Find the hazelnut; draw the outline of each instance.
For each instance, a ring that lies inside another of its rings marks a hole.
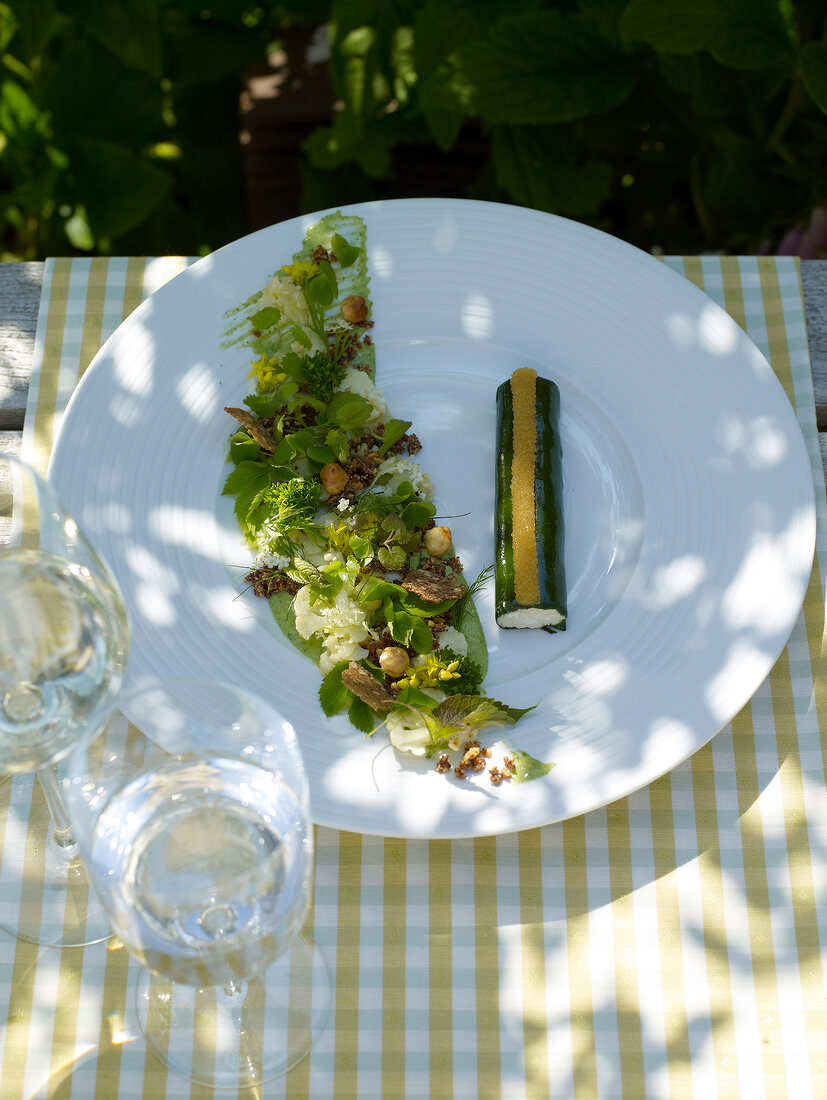
[[[446,526],[438,526],[428,529],[424,534],[423,540],[425,548],[430,555],[434,557],[440,557],[447,553],[451,548],[452,544],[452,534],[450,528]]]
[[[400,647],[391,646],[382,650],[379,659],[379,663],[383,672],[392,677],[399,677],[403,675],[410,665],[410,659],[408,653]]]
[[[367,303],[364,297],[360,295],[352,295],[343,299],[340,308],[343,319],[349,323],[358,324],[366,320],[368,314]]]
[[[332,462],[325,465],[320,472],[320,479],[323,486],[327,493],[332,496],[341,491],[348,482],[349,476],[345,470],[336,462]]]

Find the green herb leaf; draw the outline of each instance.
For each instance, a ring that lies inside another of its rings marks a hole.
[[[398,442],[412,425],[412,422],[395,419],[390,419],[385,426],[379,451],[380,455],[384,456],[393,445]]]
[[[352,431],[363,426],[372,413],[372,407],[368,401],[356,394],[341,391],[334,394],[327,406],[327,416],[332,423],[347,431]]]
[[[338,233],[334,233],[331,240],[333,250],[341,267],[346,268],[352,265],[359,256],[361,249],[348,243],[348,241]]]
[[[251,315],[249,319],[252,326],[255,330],[262,331],[277,325],[281,317],[281,312],[276,306],[267,306]]]
[[[308,458],[315,462],[319,463],[323,466],[337,460],[337,454],[329,447],[317,444],[308,447],[306,454]]]
[[[349,442],[347,434],[343,431],[336,429],[332,429],[327,434],[325,438],[325,445],[331,449],[334,453],[336,461],[343,462],[347,459],[349,452]]]
[[[401,518],[409,530],[413,530],[423,527],[433,518],[436,513],[436,509],[434,505],[427,501],[416,500],[406,505],[401,514]]]
[[[237,494],[251,486],[255,486],[264,489],[269,483],[269,478],[266,466],[258,462],[250,461],[242,461],[229,473],[222,490],[222,495],[232,495]]]
[[[319,701],[325,715],[330,717],[348,709],[354,697],[352,692],[342,683],[342,671],[348,667],[349,661],[344,661],[336,664],[323,678],[319,688]]]
[[[377,555],[380,562],[388,571],[395,572],[399,571],[404,565],[407,555],[403,547],[397,546],[389,546],[383,545],[378,548]]]
[[[287,334],[290,340],[299,343],[303,348],[310,349],[312,346],[312,341],[305,331],[298,325],[293,325],[288,329]]]
[[[237,432],[231,437],[230,444],[230,457],[233,462],[237,464],[243,461],[254,461],[258,456],[261,449],[258,443],[244,432]]]
[[[348,716],[352,724],[359,730],[367,734],[373,733],[375,718],[372,708],[362,700],[355,696],[348,711]]]
[[[277,413],[280,407],[280,400],[278,396],[269,392],[268,394],[252,394],[245,397],[243,402],[255,415],[261,419],[268,419],[274,417]]]
[[[374,550],[372,543],[368,540],[355,535],[350,541],[350,550],[357,559],[364,564],[371,560],[373,556]]]
[[[423,618],[417,618],[413,620],[413,624],[408,644],[412,646],[418,654],[425,654],[431,652],[434,646],[433,637],[430,628],[427,623]]]
[[[398,703],[404,703],[422,710],[433,710],[439,705],[439,701],[418,688],[407,685],[399,693],[397,700]]]

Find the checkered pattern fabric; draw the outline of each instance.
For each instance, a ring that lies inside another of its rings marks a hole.
[[[286,1076],[260,1090],[263,1097],[530,1097],[802,1098],[827,1096],[827,1019],[822,948],[827,932],[827,790],[825,786],[824,571],[827,566],[827,518],[798,266],[789,258],[669,258],[665,260],[726,309],[766,354],[795,408],[809,449],[818,503],[818,551],[806,599],[787,647],[751,702],[704,749],[648,787],[580,818],[514,835],[453,841],[407,841],[318,829],[312,932],[336,975],[330,1026],[312,1054]],[[148,1050],[137,1026],[133,994],[139,967],[115,940],[87,948],[38,948],[0,936],[0,1094],[4,1097],[175,1097],[212,1095],[168,1073]],[[44,470],[60,414],[89,359],[125,315],[188,260],[58,259],[46,263],[23,455]]]

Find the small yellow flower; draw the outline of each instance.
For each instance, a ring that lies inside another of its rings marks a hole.
[[[318,265],[309,261],[297,261],[296,263],[282,266],[282,270],[291,277],[294,284],[301,287],[306,281],[318,273],[319,269]]]
[[[282,382],[286,380],[286,375],[276,369],[278,361],[277,356],[269,357],[264,353],[259,359],[251,363],[251,370],[248,377],[256,376],[258,388],[262,392],[271,392]]]

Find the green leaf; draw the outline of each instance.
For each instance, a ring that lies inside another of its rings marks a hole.
[[[408,644],[412,646],[418,654],[425,654],[431,652],[434,647],[433,635],[424,618],[418,618],[413,621],[413,626],[410,633]]]
[[[343,462],[347,459],[349,452],[349,442],[348,437],[344,431],[337,430],[333,429],[326,434],[325,443],[334,453],[337,461]]]
[[[371,707],[358,697],[354,697],[352,702],[348,711],[348,716],[352,724],[359,730],[367,734],[372,733],[375,721],[374,713]]]
[[[481,727],[512,725],[535,707],[521,709],[509,707],[499,701],[483,695],[454,695],[444,699],[433,712],[425,715],[431,739],[429,755],[447,741],[455,737],[471,735]]]
[[[332,239],[332,247],[339,263],[342,268],[350,267],[356,260],[361,252],[360,248],[352,245],[343,237],[338,233],[334,233]]]
[[[124,64],[117,56],[88,38],[83,38],[61,54],[59,60],[48,68],[41,95],[43,105],[50,113],[56,138],[60,141],[76,138],[101,140],[129,146],[137,151],[157,136],[161,122],[163,107],[163,94],[157,78]]]
[[[260,445],[253,439],[244,432],[236,432],[230,440],[230,458],[236,465],[244,461],[255,461],[261,450]]]
[[[329,717],[338,714],[349,707],[354,697],[352,692],[342,683],[342,673],[349,665],[348,660],[336,664],[324,677],[319,688],[319,701],[324,714]]]
[[[399,605],[409,613],[421,618],[427,618],[442,614],[457,603],[457,597],[438,602],[427,602],[414,593],[402,589],[398,599]]]
[[[306,454],[308,458],[323,465],[337,461],[337,454],[329,447],[316,444],[308,447]]]
[[[280,408],[280,399],[274,394],[252,394],[245,397],[243,402],[255,415],[261,419],[268,419],[274,417],[278,412]]]
[[[108,2],[102,3],[98,0],[62,0],[61,7],[64,14],[72,16],[85,31],[131,67],[150,73],[158,79],[161,75],[161,41],[157,3],[152,0],[131,0],[127,3]]]
[[[222,495],[234,495],[250,487],[265,488],[269,483],[268,468],[259,462],[247,461],[242,461],[229,473],[222,490]]]
[[[268,306],[251,315],[249,319],[251,324],[254,329],[261,331],[277,325],[281,317],[281,312],[276,306]]]
[[[285,466],[296,456],[296,448],[292,441],[292,437],[288,437],[281,440],[277,445],[271,456],[271,460],[274,465],[281,466]]]
[[[433,710],[439,705],[439,701],[418,688],[408,685],[406,685],[399,693],[397,697],[397,703],[405,703],[418,709],[427,710]]]
[[[203,4],[200,11],[194,11],[190,19],[181,19],[177,10],[181,3],[177,0],[170,6],[177,17],[165,19],[163,43],[166,73],[177,88],[188,88],[217,82],[226,77],[234,77],[250,63],[259,60],[263,54],[259,36],[255,29],[204,20],[201,16],[205,9],[216,15],[214,3]],[[236,18],[244,6],[236,4]]]
[[[608,163],[582,159],[567,148],[565,137],[551,127],[505,126],[494,127],[491,148],[497,183],[518,203],[532,208],[576,218],[594,216],[612,193],[612,168]]]
[[[554,11],[541,11],[512,16],[492,25],[487,38],[466,43],[452,55],[450,66],[438,71],[422,89],[419,98],[424,110],[445,110],[476,114],[489,123],[544,124],[575,120],[617,107],[629,97],[637,81],[637,70],[628,57],[613,46],[582,17]]]
[[[306,349],[310,349],[312,345],[311,339],[299,325],[294,325],[289,328],[288,333],[290,340],[299,344]],[[294,358],[298,359],[294,352],[293,354]]]
[[[327,406],[327,413],[328,419],[346,431],[350,431],[363,426],[373,411],[369,402],[358,395],[341,391],[334,394]]]
[[[383,456],[387,453],[390,448],[401,439],[412,425],[412,422],[391,418],[385,425],[379,450],[379,454]]]
[[[444,152],[449,152],[453,147],[462,129],[465,119],[463,114],[455,111],[434,109],[425,111],[425,117],[429,132],[438,148]]]
[[[434,516],[436,512],[436,508],[432,503],[425,501],[413,501],[404,508],[401,514],[401,518],[409,530],[413,530],[417,528],[424,527]]]
[[[97,237],[117,238],[140,224],[159,206],[171,191],[172,179],[167,172],[156,167],[127,148],[110,142],[84,140],[71,143],[69,149],[72,172],[76,178],[79,190],[84,196],[84,202],[90,226]]]
[[[738,69],[751,70],[766,68],[784,59],[791,51],[789,32],[777,0],[669,0],[631,0],[621,18],[621,35],[626,42],[645,42],[660,52],[682,54],[705,50],[723,65]]]
[[[356,536],[350,539],[350,549],[354,556],[361,562],[366,562],[373,557],[373,546],[369,540]]]
[[[411,644],[411,638],[416,620],[410,615],[400,609],[395,608],[389,613],[387,608],[385,608],[386,617],[392,638],[404,646]]]
[[[44,116],[25,89],[14,81],[4,81],[0,87],[0,132],[10,139],[43,129]]]
[[[802,50],[799,56],[798,63],[799,73],[804,84],[811,97],[823,112],[827,113],[827,44],[810,42]]]
[[[391,547],[383,545],[378,548],[377,555],[380,562],[384,568],[392,572],[395,572],[401,569],[407,557],[406,551],[401,546],[395,546]]]
[[[262,499],[267,488],[267,483],[262,484],[251,482],[240,489],[236,497],[234,511],[240,525],[245,534],[256,531],[261,527],[266,518],[267,508],[262,506]]]

